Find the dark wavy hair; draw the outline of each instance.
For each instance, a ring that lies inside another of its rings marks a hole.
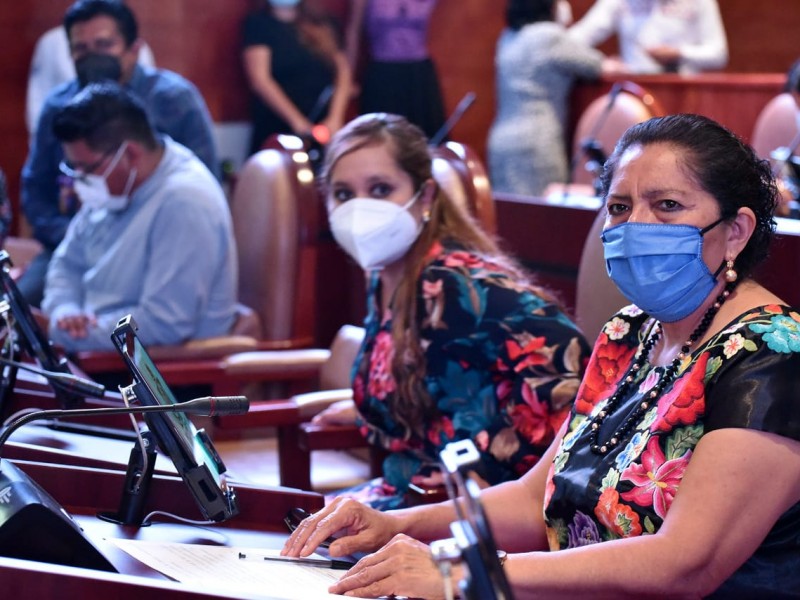
[[[126,140],[135,140],[148,149],[153,150],[159,146],[144,106],[138,98],[115,82],[106,81],[87,85],[54,115],[53,132],[57,140],[68,143],[82,140],[95,152],[109,152],[115,150]]]
[[[636,145],[645,146],[658,143],[668,144],[679,149],[684,167],[691,173],[698,185],[717,200],[723,220],[733,220],[739,208],[748,207],[755,213],[756,226],[745,247],[735,261],[736,270],[743,277],[752,273],[755,267],[767,257],[775,226],[774,213],[779,198],[773,174],[768,162],[759,158],[752,149],[733,133],[718,123],[704,116],[689,114],[677,114],[652,119],[633,126],[623,134],[605,165],[601,177],[602,195],[605,200],[621,156],[630,147]]]
[[[128,48],[139,38],[137,21],[132,11],[124,2],[117,0],[78,0],[67,9],[63,22],[64,27],[69,38],[71,29],[75,24],[88,21],[98,16],[107,16],[114,20]]]

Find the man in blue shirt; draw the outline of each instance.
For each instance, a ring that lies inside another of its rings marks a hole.
[[[161,69],[144,69],[136,63],[141,42],[138,36],[138,25],[132,12],[124,3],[113,0],[78,0],[66,12],[64,22],[78,78],[54,89],[46,99],[22,174],[21,205],[35,237],[44,247],[44,252],[33,261],[19,281],[20,289],[30,303],[38,306],[41,301],[45,274],[52,253],[63,238],[68,225],[78,206],[78,200],[70,188],[69,180],[59,176],[58,166],[63,157],[62,149],[52,130],[55,114],[64,106],[89,82],[106,79],[116,80],[142,100],[154,128],[193,151],[218,178],[220,169],[212,133],[211,119],[203,98],[193,84],[174,72]]]
[[[229,208],[220,184],[191,151],[166,136],[160,136],[152,129],[141,101],[112,81],[88,85],[54,116],[53,131],[65,150],[60,170],[71,178],[82,204],[50,261],[42,307],[49,317],[49,339],[69,351],[112,349],[110,334],[119,318],[131,313],[139,325],[142,341],[148,345],[171,345],[228,334],[236,316],[237,258]]]

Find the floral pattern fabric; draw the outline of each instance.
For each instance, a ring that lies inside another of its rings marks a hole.
[[[391,370],[394,349],[391,334],[391,314],[378,315],[379,291],[377,274],[371,279],[365,340],[354,367],[354,397],[360,416],[360,425],[369,442],[392,452],[383,464],[385,481],[371,483],[368,488],[384,497],[393,496],[398,502],[369,502],[380,509],[398,506],[412,476],[423,468],[438,464],[439,453],[447,443],[466,438],[472,439],[482,454],[482,477],[491,484],[519,477],[532,467],[550,444],[572,405],[590,349],[577,328],[556,305],[545,300],[529,285],[520,282],[504,269],[456,247],[436,244],[419,278],[417,320],[426,362],[425,386],[435,404],[434,414],[424,426],[424,436],[410,434],[389,410],[387,402],[398,389]]]
[[[800,368],[800,313],[784,306],[769,305],[746,312],[683,360],[672,383],[667,385],[658,401],[641,417],[629,436],[603,456],[593,454],[588,446],[590,417],[602,410],[633,363],[639,344],[651,334],[655,321],[634,306],[627,307],[606,324],[597,341],[570,418],[570,424],[553,463],[546,488],[545,517],[552,551],[621,538],[656,533],[667,515],[697,443],[706,432],[725,427],[747,428],[774,433],[800,441],[800,407],[796,404],[797,379]],[[800,589],[800,503],[782,517],[762,546],[764,556],[754,555],[762,575],[765,563],[784,573],[796,590]],[[604,420],[598,436],[598,444],[608,439],[664,374],[665,368],[645,364],[633,377],[631,398],[624,399]],[[732,582],[751,569],[747,562],[728,582]],[[747,588],[748,582],[738,581],[739,591]]]

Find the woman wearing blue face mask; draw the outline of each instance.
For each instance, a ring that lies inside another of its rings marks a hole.
[[[519,480],[486,490],[480,495],[499,548],[511,550],[503,567],[516,597],[656,597],[791,598],[800,590],[800,409],[796,400],[800,367],[800,314],[749,277],[756,265],[765,258],[772,233],[777,192],[769,167],[735,136],[706,117],[675,114],[636,125],[623,136],[606,164],[602,180],[608,215],[603,237],[609,274],[634,303],[610,319],[599,336],[571,413],[557,439],[536,467]],[[378,550],[358,563],[329,591],[371,597],[392,594],[440,599],[445,584],[423,542],[446,537],[456,514],[451,503],[380,514],[350,501],[337,501],[313,516],[286,543],[284,554],[307,555],[322,539],[340,530],[345,534],[329,547],[333,555]]]
[[[400,506],[409,481],[438,464],[438,453],[449,441],[472,438],[484,454],[484,483],[493,484],[518,477],[533,465],[549,444],[572,403],[588,352],[586,341],[547,292],[531,283],[511,259],[500,252],[493,241],[444,194],[431,177],[431,159],[424,134],[399,115],[369,114],[352,121],[334,137],[327,151],[323,175],[332,234],[344,250],[365,270],[368,280],[368,308],[366,338],[354,368],[354,400],[320,414],[317,422],[359,422],[369,441],[389,451],[382,479],[348,493],[382,509]],[[437,481],[436,473],[424,481]]]

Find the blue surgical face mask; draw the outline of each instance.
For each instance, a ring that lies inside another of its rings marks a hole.
[[[703,229],[691,225],[667,224],[624,223],[607,229],[601,235],[608,274],[623,295],[645,312],[663,322],[675,322],[687,317],[699,308],[717,284],[716,278],[724,266],[724,261],[716,273],[711,273],[702,258],[703,235],[722,221],[720,219]]]

